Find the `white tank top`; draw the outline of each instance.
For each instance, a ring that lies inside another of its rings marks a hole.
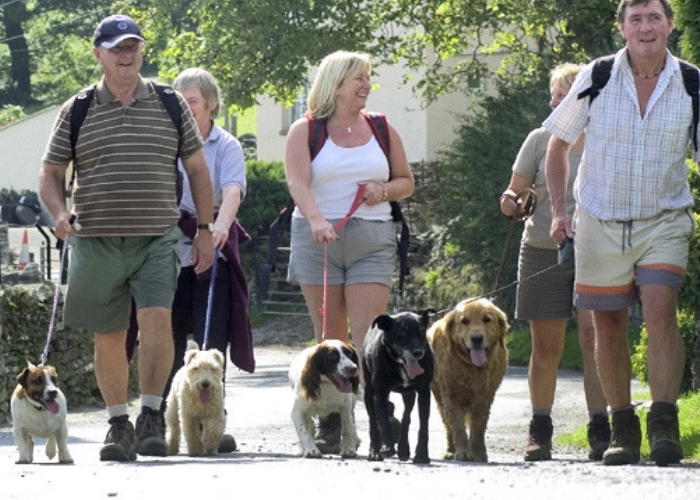
[[[311,192],[319,209],[326,219],[341,219],[347,214],[355,197],[359,182],[371,181],[380,183],[387,182],[389,177],[389,167],[388,160],[374,136],[363,146],[346,148],[337,146],[328,136],[321,150],[311,163]],[[371,220],[391,220],[391,210],[389,202],[383,202],[371,207],[363,204],[358,208],[353,217]],[[297,208],[292,214],[296,217],[303,217]]]

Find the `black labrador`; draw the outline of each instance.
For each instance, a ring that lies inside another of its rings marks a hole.
[[[408,436],[411,412],[414,407],[417,393],[420,425],[417,444],[413,462],[419,464],[430,464],[428,452],[428,427],[431,399],[430,387],[434,370],[434,357],[426,335],[430,315],[436,313],[432,308],[418,313],[404,312],[393,315],[380,315],[375,319],[366,336],[363,347],[362,366],[365,383],[365,402],[370,424],[370,450],[368,460],[380,461],[397,453],[390,423],[389,396],[391,392],[401,393],[404,405],[398,449],[398,458],[403,461],[408,460],[410,454]]]

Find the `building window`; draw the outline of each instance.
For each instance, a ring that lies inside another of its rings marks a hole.
[[[307,107],[308,87],[308,80],[304,79],[303,85],[300,87],[298,96],[294,101],[292,106],[282,108],[282,126],[280,131],[280,135],[286,135],[292,123],[293,123],[298,119],[304,116]]]

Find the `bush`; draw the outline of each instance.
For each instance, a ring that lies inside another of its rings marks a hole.
[[[247,190],[245,198],[239,210],[238,219],[251,237],[251,241],[241,247],[241,260],[246,276],[257,285],[260,279],[260,272],[267,259],[267,244],[270,224],[275,220],[281,209],[285,207],[290,197],[286,184],[283,163],[279,161],[268,162],[258,161],[247,161]]]

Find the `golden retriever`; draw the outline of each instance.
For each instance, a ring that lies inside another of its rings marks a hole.
[[[440,320],[434,323],[427,335],[435,355],[435,372],[431,387],[446,430],[447,450],[443,458],[466,461],[488,462],[485,442],[485,433],[494,396],[506,372],[508,357],[504,336],[509,326],[506,315],[487,299],[470,299],[461,302]]]

